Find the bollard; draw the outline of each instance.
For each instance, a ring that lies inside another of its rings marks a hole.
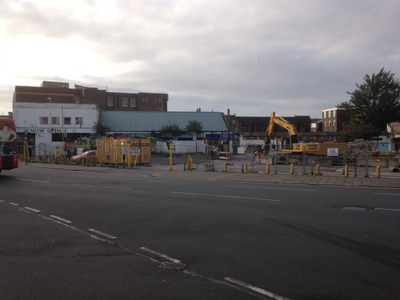
[[[225,162],[224,165],[224,172],[227,172],[227,162]]]
[[[188,158],[188,163],[187,167],[188,171],[192,171],[193,169],[193,160],[190,155]]]
[[[290,169],[290,174],[293,175],[294,173],[294,164],[291,164]]]
[[[247,162],[244,166],[244,173],[248,173],[248,169]]]
[[[348,165],[346,165],[345,168],[345,175],[344,173],[345,177],[348,177]]]
[[[48,161],[47,161],[50,165],[51,161],[51,157],[48,157]]]
[[[91,159],[90,162],[90,166],[93,167],[93,159]]]
[[[99,167],[103,167],[103,161],[102,159],[99,163]]]
[[[316,166],[316,175],[321,175],[320,172],[320,166],[318,163]]]
[[[377,178],[380,178],[381,177],[380,172],[380,166],[377,166],[376,169],[377,174]]]
[[[39,159],[37,155],[36,157],[36,163],[40,162],[39,161]]]
[[[208,169],[208,162],[206,162],[205,165],[205,170],[207,173]]]
[[[67,159],[67,165],[71,164],[70,163],[70,159],[68,157]]]
[[[266,165],[266,173],[269,174],[270,172],[270,165],[268,162]]]

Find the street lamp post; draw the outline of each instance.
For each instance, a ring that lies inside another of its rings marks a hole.
[[[51,136],[50,143],[50,156],[51,158],[52,150],[52,123],[51,108],[51,97],[48,97],[47,100],[49,101],[50,105],[49,109],[50,115],[49,119],[50,131],[50,138]]]

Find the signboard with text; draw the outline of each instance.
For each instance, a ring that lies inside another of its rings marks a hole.
[[[337,148],[328,148],[327,151],[327,156],[333,156],[337,157],[339,154],[339,149]]]

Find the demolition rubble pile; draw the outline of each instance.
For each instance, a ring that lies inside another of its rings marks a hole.
[[[358,158],[365,157],[370,154],[374,154],[374,151],[377,152],[377,150],[374,146],[374,142],[372,141],[367,141],[362,139],[358,139],[351,142],[349,142],[345,147],[343,155],[348,159],[354,161],[358,159]]]

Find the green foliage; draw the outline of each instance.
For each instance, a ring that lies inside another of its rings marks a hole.
[[[375,135],[385,130],[388,123],[400,120],[400,83],[390,71],[386,72],[383,67],[378,74],[364,75],[364,84],[356,84],[357,89],[352,92],[346,92],[351,96],[349,101],[340,103],[336,106],[346,109],[350,116],[351,124],[347,133],[349,137],[353,137],[365,134],[364,139],[372,133]]]
[[[174,136],[178,136],[182,131],[176,123],[167,122],[169,123],[167,124],[162,126],[159,131],[161,135],[162,134],[170,134]]]
[[[112,128],[105,125],[101,122],[94,122],[93,128],[98,135],[102,136],[106,136],[109,131],[110,133],[111,129]]]
[[[191,120],[186,127],[186,131],[197,135],[198,134],[202,132],[203,127],[204,127],[200,121],[195,120]]]
[[[375,128],[370,124],[361,124],[351,123],[347,125],[343,131],[343,134],[347,142],[353,141],[357,139],[372,140],[372,138],[377,136],[379,135],[381,131]]]

